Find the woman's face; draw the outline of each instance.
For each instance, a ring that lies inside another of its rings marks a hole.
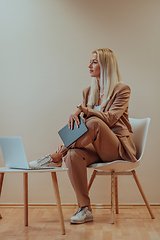
[[[95,78],[100,79],[100,66],[97,59],[97,54],[96,53],[92,53],[89,66],[88,66],[90,70],[90,73],[91,77],[97,77]]]

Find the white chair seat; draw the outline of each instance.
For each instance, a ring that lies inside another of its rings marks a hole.
[[[122,160],[118,160],[111,162],[99,163],[95,163],[87,167],[89,168],[93,168],[99,171],[112,172],[112,171],[117,172],[121,172],[129,170],[131,170],[135,169],[138,165],[139,167],[140,161],[135,162],[131,162]]]

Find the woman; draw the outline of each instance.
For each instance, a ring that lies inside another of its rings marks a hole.
[[[78,128],[79,120],[78,116],[82,113],[83,119],[88,129],[88,131],[75,142],[71,146],[69,149],[62,145],[58,147],[56,153],[47,156],[39,160],[30,163],[30,167],[38,167],[42,165],[53,166],[61,166],[63,157],[65,156],[65,162],[68,169],[68,174],[71,182],[76,194],[78,203],[79,209],[70,220],[73,223],[82,223],[94,220],[90,204],[90,199],[88,194],[87,181],[87,166],[95,162],[105,162],[120,159],[133,162],[137,161],[136,158],[136,150],[133,141],[133,134],[128,117],[128,109],[130,94],[130,87],[120,82],[120,78],[117,61],[113,52],[109,49],[98,49],[92,52],[92,54],[89,66],[92,82],[91,86],[83,90],[83,104],[78,105],[77,107],[69,117],[69,128],[72,129],[74,121],[75,121]]]

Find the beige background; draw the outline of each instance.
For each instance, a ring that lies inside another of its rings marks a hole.
[[[23,141],[28,161],[34,160],[54,151],[61,142],[57,131],[67,123],[69,114],[82,100],[82,89],[90,85],[91,80],[89,74],[88,67],[91,51],[97,48],[109,47],[113,50],[117,58],[123,82],[129,85],[132,90],[130,102],[130,117],[139,118],[151,117],[151,122],[143,161],[137,171],[139,178],[150,203],[160,203],[160,193],[159,189],[160,175],[159,145],[160,139],[159,121],[160,115],[159,108],[160,96],[159,91],[160,83],[159,79],[160,75],[160,0],[103,0],[84,0],[80,1],[74,0],[22,0],[0,0],[0,122],[0,136],[21,136]],[[29,203],[55,203],[50,174],[29,174]],[[22,175],[6,175],[0,203],[23,203],[22,184]],[[132,177],[124,177],[119,178],[119,203],[143,203]],[[110,178],[99,176],[95,182],[91,191],[91,202],[99,204],[110,203]],[[73,191],[66,173],[59,173],[58,176],[62,203],[76,203],[76,198]],[[5,166],[2,155],[0,152],[0,167]]]

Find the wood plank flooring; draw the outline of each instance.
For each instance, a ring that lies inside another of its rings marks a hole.
[[[0,207],[0,212],[2,216],[2,219],[0,219],[0,240],[160,240],[160,207],[152,207],[153,212],[155,215],[155,219],[151,219],[149,214],[146,208],[142,206],[141,208],[137,207],[130,208],[126,209],[124,208],[119,210],[119,214],[115,216],[115,224],[110,224],[110,209],[103,209],[94,207],[92,208],[94,217],[94,221],[92,222],[79,225],[71,225],[69,221],[71,216],[73,212],[77,210],[77,207],[67,206],[62,207],[64,218],[66,231],[66,235],[61,235],[59,220],[56,205],[51,207],[29,207],[29,226],[27,227],[24,226],[23,217],[24,219],[23,207]]]

